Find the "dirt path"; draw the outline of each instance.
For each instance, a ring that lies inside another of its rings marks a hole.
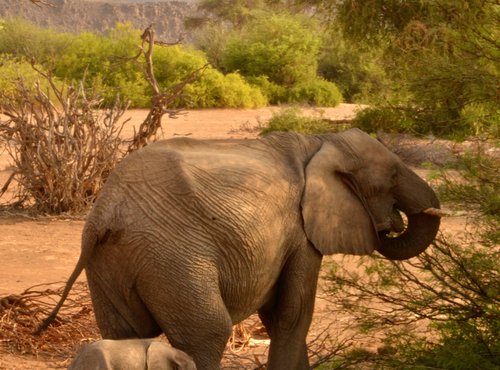
[[[0,297],[20,293],[33,285],[66,280],[73,268],[79,255],[80,237],[84,222],[83,220],[62,219],[30,219],[19,217],[0,218]],[[257,136],[258,132],[255,128],[265,122],[278,108],[263,108],[255,110],[211,110],[191,111],[175,120],[166,119],[163,130],[163,137],[167,138],[180,135],[186,135],[198,138],[252,138]],[[8,354],[1,350],[0,342],[0,369],[47,369],[60,368],[61,364],[44,359],[37,359],[27,356]],[[353,117],[356,107],[351,105],[343,104],[338,107],[322,110],[324,117],[331,119],[344,119]],[[140,110],[126,112],[125,117],[130,119],[123,134],[131,137],[134,127],[141,122],[147,112]],[[11,172],[7,153],[0,151],[0,185],[1,187]],[[317,304],[315,321],[320,327],[322,318],[327,312],[327,304],[320,299]],[[446,228],[455,225],[458,231],[462,226],[453,219]],[[308,109],[306,114],[319,114],[318,110]]]

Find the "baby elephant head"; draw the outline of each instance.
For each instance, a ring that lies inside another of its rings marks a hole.
[[[196,370],[196,366],[193,360],[187,354],[164,343],[154,341],[150,339],[133,339],[131,340],[101,340],[85,346],[78,354],[70,366],[68,370],[86,370],[90,369],[107,370],[147,370]]]

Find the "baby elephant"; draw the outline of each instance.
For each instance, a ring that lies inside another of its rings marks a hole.
[[[150,339],[132,339],[130,340],[101,340],[85,346],[77,355],[67,370],[138,370],[142,369],[155,370],[196,370],[196,366],[193,360],[187,354],[164,343],[157,342]]]

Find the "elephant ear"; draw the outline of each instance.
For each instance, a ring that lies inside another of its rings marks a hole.
[[[374,229],[373,219],[363,195],[351,171],[355,165],[355,160],[348,158],[348,154],[339,149],[331,143],[325,143],[310,161],[305,170],[306,177],[305,186],[302,202],[302,212],[305,232],[308,238],[318,251],[324,255],[339,253],[360,255],[372,253],[378,243],[377,234]]]
[[[186,370],[196,370],[196,366],[192,358],[182,351],[166,345],[166,344],[158,342],[152,342],[148,348],[147,353],[147,369],[152,369],[165,370],[169,369]]]

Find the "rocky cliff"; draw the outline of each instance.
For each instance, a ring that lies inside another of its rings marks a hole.
[[[113,27],[118,23],[130,22],[135,28],[144,29],[154,22],[156,34],[160,40],[169,42],[178,40],[185,32],[183,25],[184,18],[194,13],[194,6],[192,2],[180,1],[163,1],[135,3],[129,2],[106,1],[62,0],[48,0],[53,6],[37,6],[26,0],[0,0],[0,18],[9,18],[16,17],[24,19],[43,27],[49,27],[59,31],[67,31],[76,33],[89,30],[101,32]]]

